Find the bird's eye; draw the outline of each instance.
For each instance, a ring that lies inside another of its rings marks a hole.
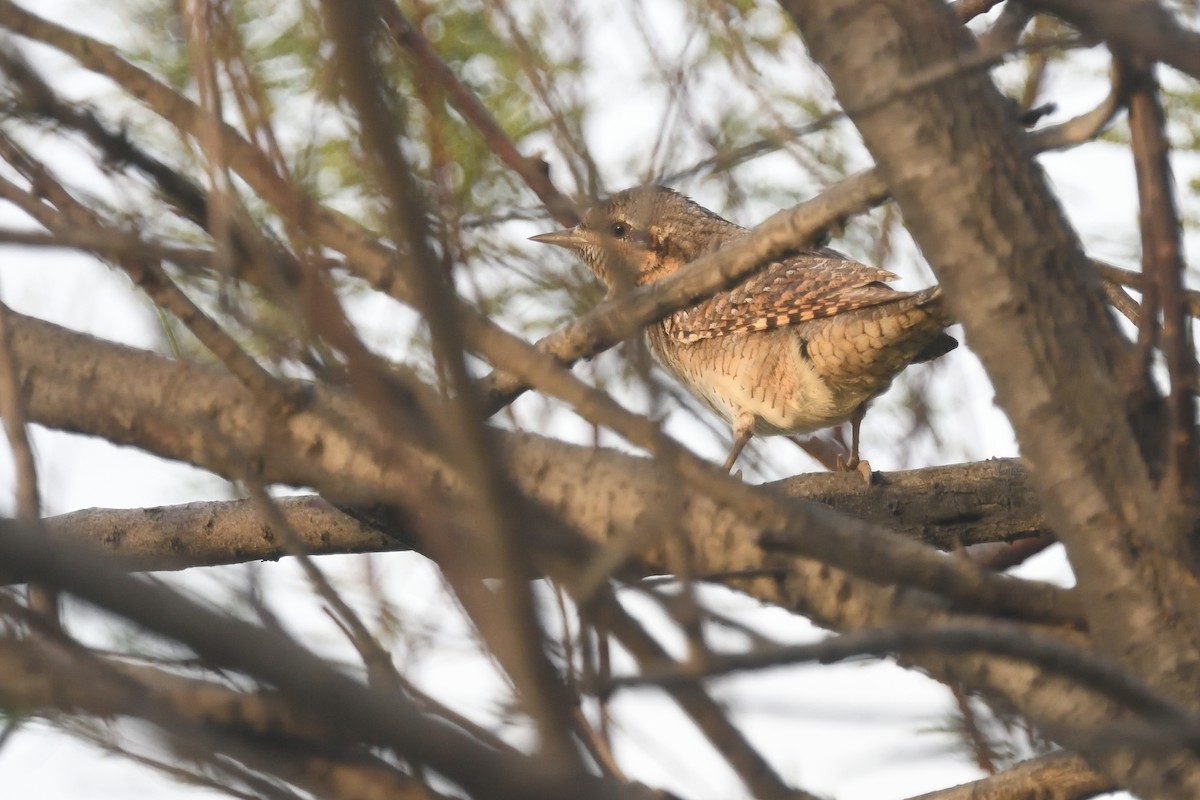
[[[626,224],[621,222],[614,222],[611,227],[611,232],[614,237],[619,239],[625,237],[628,231]]]

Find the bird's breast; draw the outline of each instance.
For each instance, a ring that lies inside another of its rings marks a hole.
[[[661,324],[647,330],[648,343],[659,361],[695,395],[730,423],[747,412],[755,417],[755,429],[758,434],[806,433],[846,421],[863,398],[837,392],[818,374],[806,352],[801,330],[796,328],[720,336],[683,344],[669,338]]]

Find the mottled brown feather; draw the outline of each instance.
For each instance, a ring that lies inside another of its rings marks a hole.
[[[892,272],[857,262],[833,250],[821,249],[803,253],[773,264],[732,290],[716,295],[694,307],[674,313],[664,321],[670,336],[683,344],[717,336],[778,328],[901,300],[914,295],[909,292],[898,292],[882,283],[898,278]]]

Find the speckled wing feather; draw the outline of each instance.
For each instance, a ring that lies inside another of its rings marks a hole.
[[[891,289],[884,284],[899,277],[889,271],[859,263],[833,250],[822,249],[800,254],[771,265],[732,290],[716,295],[694,307],[676,312],[663,321],[668,335],[677,342],[687,343],[731,334],[774,329],[899,300],[912,294]]]

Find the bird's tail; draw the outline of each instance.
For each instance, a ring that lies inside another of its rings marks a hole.
[[[944,307],[939,287],[932,287],[918,292],[900,293],[891,302],[832,317],[808,340],[808,351],[815,367],[829,385],[842,392],[870,398],[884,391],[896,375],[910,363],[932,360],[956,348],[958,341],[945,333],[944,328],[953,322]]]
[[[919,324],[923,327],[944,328],[956,322],[945,307],[941,287],[936,285],[913,293],[912,297],[913,307],[926,312],[929,316]],[[914,364],[933,360],[955,349],[959,344],[958,340],[942,331],[913,357]]]

